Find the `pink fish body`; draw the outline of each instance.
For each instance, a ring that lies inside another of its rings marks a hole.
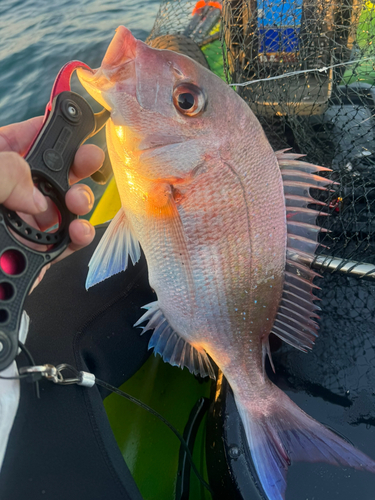
[[[271,331],[300,350],[312,348],[317,330],[312,281],[315,274],[308,267],[315,249],[318,229],[315,225],[316,213],[308,208],[310,186],[324,188],[328,181],[312,173],[325,169],[296,160],[298,155],[273,152],[258,121],[244,101],[220,79],[188,57],[168,51],[153,49],[135,38],[125,27],[119,27],[100,67],[94,75],[84,70],[79,71],[80,80],[91,95],[112,112],[107,129],[107,143],[123,207],[109,227],[90,264],[88,287],[126,268],[129,255],[134,263],[139,259],[141,245],[148,263],[150,284],[157,294],[158,301],[148,305],[137,325],[148,320],[143,331],[155,329],[149,345],[167,361],[197,374],[215,376],[210,357],[223,372],[231,386],[244,426],[253,460],[263,489],[269,500],[283,500],[286,487],[286,472],[291,459],[337,463],[375,472],[375,462],[304,413],[281,391],[268,380],[264,369],[265,355],[269,353],[268,337]]]

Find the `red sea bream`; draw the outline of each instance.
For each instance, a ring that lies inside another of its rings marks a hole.
[[[129,255],[134,263],[139,259],[141,246],[147,259],[150,284],[157,294],[158,301],[148,305],[137,325],[147,321],[144,331],[154,329],[149,345],[167,361],[197,374],[214,377],[213,359],[229,381],[242,419],[253,461],[263,489],[269,500],[282,500],[285,494],[287,470],[292,460],[321,461],[375,471],[375,462],[307,415],[267,378],[264,367],[266,354],[270,356],[268,337],[271,332],[302,351],[310,349],[318,335],[312,283],[315,273],[308,268],[317,245],[316,212],[310,209],[310,186],[324,189],[328,181],[318,173],[326,169],[300,161],[295,154],[273,151],[258,121],[246,103],[228,86],[211,72],[189,58],[169,51],[152,49],[121,26],[110,45],[99,69],[94,72],[79,70],[79,78],[90,94],[111,112],[111,119],[107,125],[107,143],[123,207],[110,225],[91,261],[87,285],[92,285],[126,268]]]

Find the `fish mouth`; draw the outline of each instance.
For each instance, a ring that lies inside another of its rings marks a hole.
[[[98,102],[110,112],[112,109],[109,94],[112,88],[116,86],[121,86],[121,91],[131,95],[135,97],[136,91],[136,78],[135,63],[138,41],[127,28],[123,26],[119,26],[107,50],[100,67],[92,72],[78,67],[77,74],[80,82],[87,92]]]

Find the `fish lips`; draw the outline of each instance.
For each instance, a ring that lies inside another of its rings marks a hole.
[[[135,66],[136,54],[136,47],[138,42],[127,28],[120,26],[110,44],[102,61],[101,67],[91,72],[82,68],[77,69],[77,75],[82,85],[91,96],[104,107],[110,111],[113,107],[110,96],[111,90],[115,88],[118,91],[136,97],[136,70]]]
[[[147,45],[136,39],[128,29],[123,26],[119,26],[107,50],[102,62],[101,67],[91,72],[82,68],[77,69],[77,74],[80,81],[83,86],[92,97],[103,106],[110,111],[114,108],[112,101],[115,94],[126,94],[137,99],[140,106],[142,107],[142,103],[137,94],[137,71],[136,64],[139,59],[139,52],[142,51],[142,45],[149,49]]]
[[[151,48],[143,42],[135,38],[127,28],[120,26],[110,44],[104,57],[100,68],[91,73],[81,68],[77,71],[78,78],[83,86],[93,98],[110,111],[115,107],[115,102],[120,103],[121,95],[132,96],[141,108],[156,112],[167,117],[175,116],[176,112],[171,105],[174,82],[185,79],[182,71],[178,68],[171,51],[163,51]]]

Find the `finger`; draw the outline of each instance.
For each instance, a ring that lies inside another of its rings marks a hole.
[[[95,199],[91,189],[87,186],[82,184],[78,184],[69,189],[65,198],[66,205],[69,211],[77,215],[85,215],[92,209]],[[58,210],[54,203],[47,197],[48,208],[45,212],[35,215],[34,218],[39,228],[44,231],[58,223],[60,219]]]
[[[13,151],[23,155],[27,150],[39,131],[44,117],[40,116],[26,121],[5,126],[0,128],[0,151]]]
[[[88,214],[94,205],[95,199],[94,195],[90,188],[84,184],[77,184],[71,187],[65,196],[65,202],[68,209],[74,214],[79,215],[84,215]],[[47,197],[48,210],[34,216],[34,218],[39,228],[44,231],[58,223],[60,219],[58,210],[55,204]]]
[[[77,152],[75,156],[74,162],[69,174],[69,180],[72,185],[80,180],[90,176],[101,167],[104,161],[105,156],[103,150],[96,146],[92,144],[88,144],[80,147]]]
[[[69,233],[71,240],[69,247],[70,251],[74,251],[89,245],[93,241],[95,234],[95,228],[87,220],[77,219],[70,224],[69,229]]]
[[[13,152],[2,152],[0,155],[0,202],[10,209],[25,212],[31,214],[35,214],[46,210],[48,206],[46,199],[38,189],[34,187],[29,166],[25,160],[18,154]]]
[[[53,262],[58,262],[64,258],[70,255],[76,251],[90,244],[93,240],[95,236],[95,229],[87,220],[77,219],[72,222],[69,227],[69,231],[71,242],[67,249]]]
[[[59,211],[54,203],[50,198],[46,197],[48,208],[46,211],[40,213],[33,216],[36,225],[41,231],[45,231],[59,223],[60,220]]]
[[[69,189],[66,195],[65,200],[68,209],[73,213],[79,215],[84,215],[88,213],[92,208],[94,204],[95,199],[93,194],[90,188],[83,184],[77,184]]]

